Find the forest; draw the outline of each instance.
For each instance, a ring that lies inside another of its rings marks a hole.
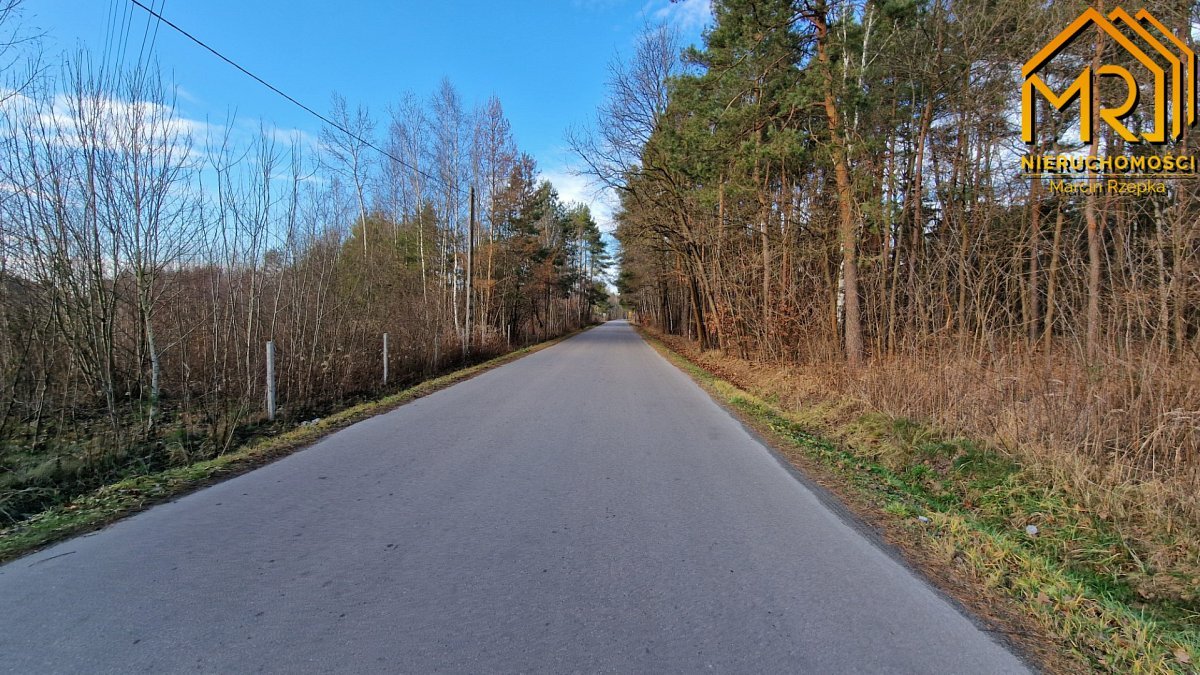
[[[574,144],[594,176],[619,192],[620,297],[643,323],[742,359],[793,364],[828,373],[831,388],[858,391],[888,409],[931,417],[1023,445],[1085,458],[1103,473],[1165,479],[1195,488],[1200,466],[1200,186],[1194,178],[1158,183],[1163,192],[1117,194],[1055,189],[1054,181],[1021,177],[1020,102],[1021,63],[1089,5],[1076,2],[895,1],[854,3],[730,0],[714,3],[715,18],[702,46],[683,50],[669,29],[647,30],[634,57],[615,65],[608,98],[594,125],[575,136]],[[1044,117],[1038,148],[1048,154],[1077,150],[1078,107]],[[1099,126],[1093,142],[1109,153],[1187,153],[1194,129],[1174,143],[1134,146]],[[1195,36],[1196,6],[1187,1],[1146,5],[1180,35]],[[1059,78],[1091,55],[1093,38],[1065,52]],[[1141,107],[1125,121],[1132,127],[1150,125]],[[1110,40],[1103,58],[1120,59]]]
[[[1157,165],[1194,152],[1196,128],[1184,124],[1179,140],[1136,144],[1096,119],[1090,144],[1081,142],[1081,106],[1036,101],[1037,138],[1022,141],[1022,66],[1087,8],[1109,13],[1109,3],[953,0],[717,0],[702,44],[688,47],[667,27],[649,27],[631,56],[613,63],[607,97],[591,125],[576,130],[571,141],[594,179],[619,193],[620,300],[638,322],[717,374],[850,443],[886,435],[857,454],[856,462],[882,462],[1002,530],[1025,528],[1028,518],[1082,520],[1058,542],[1030,546],[1098,579],[1098,597],[1122,597],[1144,609],[1147,598],[1173,598],[1193,627],[1200,554],[1200,183],[1195,176],[1127,181],[1125,190],[1102,190],[1095,175],[1074,181],[1024,175],[1023,155],[1128,157],[1126,165]],[[1068,43],[1043,75],[1055,93],[1064,91],[1085,66],[1112,62],[1139,73],[1131,55],[1098,30]],[[1186,0],[1123,4],[1126,13],[1147,9],[1194,53],[1200,29],[1198,5]],[[982,446],[1002,472],[972,484],[969,465]],[[1128,129],[1149,133],[1155,108],[1143,102],[1121,120]],[[1101,80],[1091,114],[1124,101],[1124,90]],[[1153,101],[1152,78],[1141,79],[1140,101]]]
[[[602,277],[610,259],[588,207],[563,202],[516,142],[499,98],[469,104],[448,80],[428,96],[403,92],[382,115],[333,96],[319,140],[234,118],[205,125],[179,115],[174,87],[160,76],[149,58],[115,68],[105,54],[81,51],[56,62],[12,48],[5,56],[8,79],[0,114],[0,528],[119,478],[187,464],[225,453],[251,437],[320,417],[347,403],[391,392],[454,368],[569,332],[590,323],[608,301]],[[266,419],[266,342],[273,342],[278,418]],[[18,3],[8,1],[5,18],[12,18]]]

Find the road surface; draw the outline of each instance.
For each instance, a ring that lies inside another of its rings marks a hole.
[[[962,613],[824,504],[735,419],[641,340],[626,323],[614,322],[346,429],[275,463],[0,567],[0,670],[18,673],[79,672],[469,672],[1024,673],[1025,666]]]

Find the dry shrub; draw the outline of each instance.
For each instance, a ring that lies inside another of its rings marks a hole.
[[[1088,368],[1066,355],[1048,359],[1038,354],[994,353],[985,361],[967,353],[945,350],[877,362],[853,376],[843,371],[830,373],[823,383],[832,393],[860,398],[871,408],[896,416],[928,421],[947,432],[987,439],[1028,464],[1050,468],[1082,495],[1134,488],[1146,498],[1140,508],[1178,510],[1178,515],[1200,524],[1200,500],[1195,496],[1200,485],[1200,363],[1190,354],[1168,364],[1150,357],[1135,361],[1112,360],[1103,368]]]

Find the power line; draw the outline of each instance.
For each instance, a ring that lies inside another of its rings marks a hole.
[[[130,7],[126,6],[122,14],[120,33],[121,37],[119,46],[114,64],[114,69],[119,69],[124,65],[131,27],[134,13]]]
[[[342,132],[400,165],[415,172],[420,175],[445,187],[451,187],[445,181],[429,174],[401,159],[325,116],[276,87],[223,54],[144,4],[139,0],[129,0],[132,4],[142,9],[155,18],[241,72],[326,124]],[[456,189],[464,195],[467,191],[462,188]]]
[[[141,67],[142,63],[143,54],[145,54],[148,65],[153,56],[154,46],[157,36],[158,29],[161,24],[161,20],[155,21],[154,17],[148,15],[138,56],[138,66]],[[165,0],[161,0],[158,5],[158,10],[160,14],[165,5]],[[146,53],[147,39],[150,38],[150,50]],[[152,38],[150,30],[151,23],[154,23],[154,29]],[[154,6],[154,0],[151,0],[151,5]]]
[[[114,32],[114,22],[113,17],[115,14],[117,5],[116,0],[110,0],[109,10],[106,21],[106,28],[104,49],[102,62],[107,64],[110,46]]]

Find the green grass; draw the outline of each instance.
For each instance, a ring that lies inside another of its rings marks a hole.
[[[718,398],[781,441],[789,449],[819,463],[842,485],[884,514],[889,528],[899,528],[975,584],[982,584],[1015,602],[1053,642],[1073,657],[1100,671],[1144,673],[1200,673],[1200,605],[1195,594],[1184,591],[1146,598],[1130,581],[1148,574],[1170,575],[1170,570],[1152,570],[1111,521],[1093,514],[1053,487],[1051,481],[983,443],[971,439],[948,438],[920,422],[867,413],[835,429],[814,427],[813,417],[790,414],[771,400],[753,395],[707,371],[653,337],[645,335],[656,348]],[[1200,587],[1200,579],[1180,579],[1185,586]],[[1026,532],[1028,524],[1039,528],[1035,536]],[[832,436],[859,442],[834,442]]]
[[[571,334],[514,351],[499,357],[428,380],[389,396],[350,407],[325,417],[315,424],[297,427],[274,435],[257,438],[213,459],[142,475],[132,476],[89,492],[65,504],[42,511],[0,532],[0,563],[46,546],[62,539],[98,528],[155,504],[253,469],[309,445],[330,433],[403,404],[560,342],[577,333]]]

